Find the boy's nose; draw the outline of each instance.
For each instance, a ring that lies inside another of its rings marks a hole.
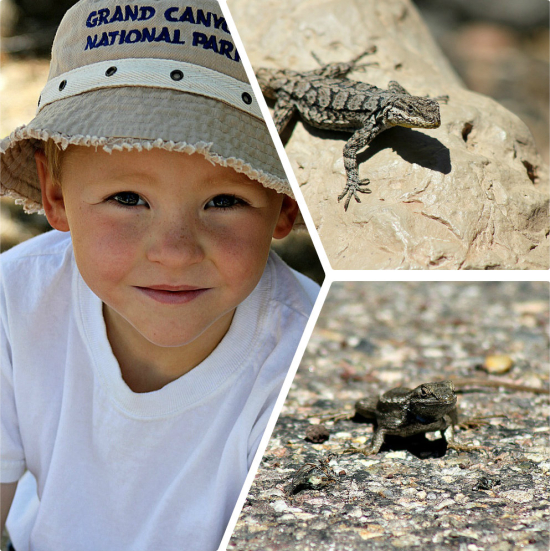
[[[204,257],[204,251],[200,241],[200,233],[193,223],[186,222],[182,217],[178,220],[171,223],[162,222],[157,224],[153,229],[147,252],[147,256],[150,261],[160,263],[167,266],[173,267],[177,267],[200,262]]]

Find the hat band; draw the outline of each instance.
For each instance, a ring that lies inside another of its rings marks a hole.
[[[165,59],[143,58],[130,58],[104,61],[84,66],[70,71],[49,80],[42,92],[38,105],[37,113],[45,106],[56,101],[94,90],[113,87],[142,87],[163,88],[205,96],[218,100],[257,118],[264,120],[250,85],[220,72],[190,63]]]

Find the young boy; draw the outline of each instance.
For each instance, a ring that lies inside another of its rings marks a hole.
[[[29,212],[43,209],[54,230],[2,254],[1,327],[1,445],[2,525],[9,509],[8,530],[16,551],[66,550],[75,551],[212,550],[218,546],[290,364],[317,293],[318,286],[290,269],[269,250],[272,237],[281,238],[291,232],[298,210],[218,4],[211,0],[190,3],[174,0],[82,0],[65,15],[54,42],[50,74],[34,120],[1,142],[2,192],[20,198]]]

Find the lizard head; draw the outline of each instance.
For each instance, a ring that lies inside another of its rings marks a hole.
[[[409,398],[410,399],[409,406],[411,411],[417,416],[429,418],[442,416],[456,407],[457,398],[455,393],[454,384],[450,381],[427,383],[420,385],[411,391]]]
[[[411,128],[437,128],[441,125],[439,105],[437,101],[422,97],[403,95],[391,101],[385,108],[385,118],[388,126],[399,126]]]

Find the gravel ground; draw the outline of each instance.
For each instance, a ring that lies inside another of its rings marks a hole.
[[[475,378],[496,380],[545,389],[548,385],[548,283],[398,283],[364,282],[333,284],[228,548],[232,550],[345,550],[442,549],[471,551],[548,550],[550,450],[548,444],[548,395],[502,388],[466,387],[459,395],[459,408],[466,417],[496,415],[483,426],[458,431],[459,442],[488,447],[488,451],[458,452],[446,449],[445,439],[436,432],[423,441],[402,440],[390,442],[376,456],[332,455],[351,445],[360,446],[371,439],[373,425],[347,420],[324,424],[331,434],[327,442],[314,444],[304,441],[306,430],[328,411],[350,409],[359,397],[378,394],[396,386],[412,386],[439,379]],[[488,356],[503,355],[495,364],[507,373],[489,375],[482,367]]]

